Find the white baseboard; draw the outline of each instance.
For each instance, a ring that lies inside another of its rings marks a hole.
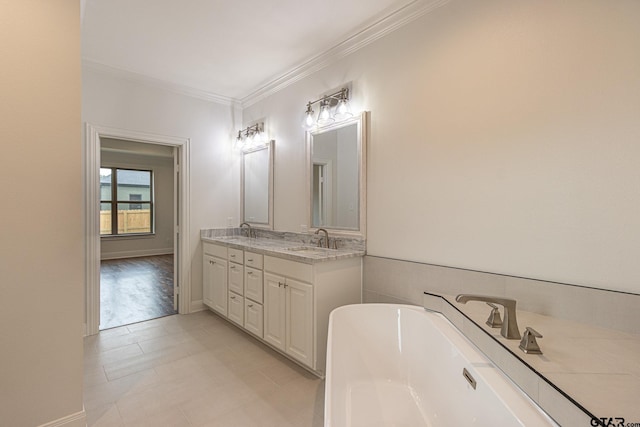
[[[101,252],[101,260],[107,260],[139,257],[150,256],[164,255],[173,254],[173,248],[163,248],[159,249],[149,249],[141,250],[125,251],[111,252],[109,253]]]
[[[190,305],[190,313],[194,313],[196,312],[203,311],[207,308],[206,307],[203,302],[203,300],[199,300],[197,301],[192,301]]]
[[[78,412],[50,422],[41,425],[38,427],[86,427],[87,423],[86,418],[86,413],[83,407],[83,410]]]

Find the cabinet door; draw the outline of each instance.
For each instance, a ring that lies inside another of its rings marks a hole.
[[[263,337],[263,306],[245,297],[245,319],[244,326],[246,330],[261,338]]]
[[[213,256],[204,255],[203,279],[203,300],[206,305],[223,315],[227,317],[227,261]]]
[[[244,294],[244,288],[243,284],[244,278],[244,267],[240,264],[233,262],[229,262],[229,277],[228,275],[229,283],[229,291],[233,291],[237,294],[242,295]]]
[[[214,257],[205,254],[203,257],[203,303],[211,308],[213,304],[212,293],[213,289],[212,278],[212,264],[214,261]]]
[[[257,270],[253,268],[249,267],[245,267],[245,297],[250,299],[258,303],[263,304],[263,274],[261,270]]]
[[[286,279],[286,286],[286,353],[308,366],[314,368],[313,362],[313,287],[309,284],[290,279]]]
[[[228,318],[232,321],[241,326],[244,326],[244,298],[241,296],[229,290],[228,297]]]
[[[285,292],[285,278],[265,272],[264,277],[264,302],[263,306],[264,314],[264,340],[280,350],[285,351],[285,341],[286,337],[285,322],[285,305],[286,301]]]

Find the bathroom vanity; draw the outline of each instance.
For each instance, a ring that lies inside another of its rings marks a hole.
[[[205,305],[234,324],[319,376],[324,377],[329,314],[333,309],[343,305],[361,302],[361,285],[363,248],[346,248],[335,250],[316,247],[299,237],[288,234],[289,240],[269,238],[251,238],[238,235],[224,236],[206,236],[208,230],[203,230],[202,238],[203,252],[203,301]]]

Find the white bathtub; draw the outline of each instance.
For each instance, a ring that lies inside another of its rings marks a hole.
[[[361,304],[341,307],[333,311],[330,316],[325,389],[325,427],[419,426],[558,426],[497,368],[444,317],[416,306],[383,304]],[[475,390],[463,375],[464,368],[476,381]]]

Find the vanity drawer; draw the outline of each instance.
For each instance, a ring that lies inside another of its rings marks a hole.
[[[225,259],[227,259],[227,247],[207,242],[203,242],[203,253]]]
[[[261,338],[263,338],[263,306],[250,300],[245,299],[244,320],[244,328],[248,331]]]
[[[230,248],[228,248],[228,258],[230,261],[242,264],[243,262],[243,251],[238,249]]]
[[[313,269],[312,265],[270,256],[265,256],[264,263],[264,269],[266,272],[270,272],[306,282],[311,284],[313,281]]]
[[[228,318],[235,323],[241,326],[244,326],[244,309],[245,303],[243,297],[230,291],[228,294]]]
[[[254,301],[263,304],[263,272],[259,270],[249,267],[245,267],[245,296],[250,299]]]
[[[228,286],[229,290],[234,292],[240,295],[243,295],[244,287],[244,269],[243,265],[233,262],[229,262],[228,282]]]
[[[263,255],[250,252],[246,251],[248,252],[245,252],[245,258],[244,262],[246,266],[252,267],[258,269],[262,269],[263,267]]]

